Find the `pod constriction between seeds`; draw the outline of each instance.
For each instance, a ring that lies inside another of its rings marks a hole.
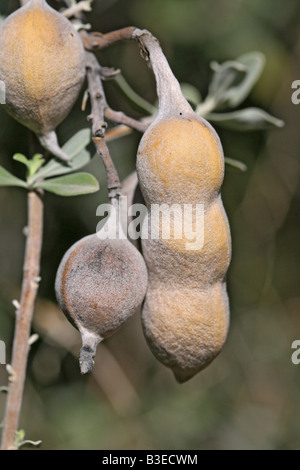
[[[229,323],[229,307],[225,278],[231,255],[231,241],[228,221],[221,201],[220,190],[224,174],[224,158],[219,138],[210,124],[195,113],[182,94],[178,81],[174,76],[158,43],[146,32],[141,31],[139,40],[148,54],[156,78],[159,106],[156,118],[141,139],[137,157],[137,168],[139,183],[148,208],[149,238],[142,240],[142,247],[149,274],[149,285],[142,313],[142,321],[145,337],[155,356],[165,365],[171,368],[179,382],[184,382],[208,365],[219,353],[226,339]],[[184,211],[184,205],[190,205],[194,208],[200,203],[204,209],[204,224],[199,228],[204,230],[204,243],[189,250],[186,245],[191,242],[188,235],[193,233],[195,220],[185,221],[183,233],[181,229],[182,213],[173,222],[174,233],[182,233],[182,237],[164,238],[161,218],[158,223],[159,238],[153,238],[150,231],[153,226],[153,204],[179,205]]]

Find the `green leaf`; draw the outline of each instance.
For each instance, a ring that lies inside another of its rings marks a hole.
[[[31,160],[30,159],[31,170],[36,172],[43,164],[45,161],[43,158],[42,154],[35,154]]]
[[[1,166],[0,167],[0,186],[14,186],[26,188],[27,186],[26,182],[16,177],[6,170]]]
[[[19,449],[23,446],[28,445],[35,446],[39,446],[42,442],[41,440],[37,441],[25,440],[25,431],[21,429],[15,432],[15,441],[14,443],[16,448]]]
[[[250,52],[239,57],[234,61],[227,61],[222,64],[214,62],[211,65],[214,71],[214,72],[209,89],[207,100],[214,100],[214,109],[220,109],[236,107],[246,98],[261,74],[265,61],[264,55],[259,52]]]
[[[238,169],[243,172],[247,171],[248,167],[242,162],[238,160],[225,157],[224,159],[226,164]]]
[[[88,151],[84,149],[72,159],[68,166],[60,162],[55,159],[50,160],[36,175],[36,180],[40,178],[47,178],[51,177],[70,173],[75,171],[83,167],[89,163],[91,159],[91,155]]]
[[[235,107],[242,103],[249,94],[251,90],[257,81],[261,74],[265,64],[265,57],[262,53],[258,52],[252,52],[240,56],[236,61],[245,66],[247,72],[244,79],[240,84],[233,88],[231,98],[229,98],[228,103],[230,107]]]
[[[200,93],[198,89],[194,86],[188,83],[181,83],[180,86],[181,86],[181,90],[186,99],[191,103],[197,106],[202,100],[202,98]]]
[[[222,109],[228,105],[227,101],[231,98],[232,94],[231,88],[245,79],[246,73],[245,67],[237,62],[233,61],[228,61],[221,65],[216,63],[211,64],[215,72],[213,76],[209,87],[209,91],[205,101],[209,101],[214,102],[214,109]]]
[[[56,159],[52,159],[44,166],[41,169],[36,175],[36,179],[43,178],[47,178],[73,172],[83,167],[88,164],[91,159],[90,153],[84,148],[91,142],[91,133],[90,129],[83,129],[78,132],[62,147],[64,152],[72,159],[69,165],[64,164]]]
[[[115,76],[114,80],[120,88],[126,97],[133,103],[139,107],[147,113],[151,115],[155,114],[157,110],[155,106],[152,105],[133,90],[124,77],[120,74],[119,74]]]
[[[25,440],[21,442],[20,442],[18,446],[18,450],[19,449],[24,446],[30,446],[37,447],[41,445],[42,441],[42,440],[35,441],[29,440]]]
[[[43,159],[41,154],[35,154],[31,160],[29,160],[28,173],[27,177],[28,179],[28,180],[33,178],[41,166],[44,164],[45,160],[46,159]]]
[[[27,181],[31,184],[32,180],[36,173],[43,164],[46,161],[43,159],[41,154],[35,154],[32,159],[28,159],[25,155],[18,153],[13,156],[14,160],[19,162],[25,165],[27,169],[27,175],[26,173]]]
[[[58,195],[63,196],[73,196],[87,194],[95,192],[99,190],[99,185],[98,181],[94,177],[94,176],[88,173],[75,173],[75,174],[47,180],[40,183],[36,183],[36,187],[39,187],[45,190]]]
[[[25,431],[21,429],[16,431],[15,432],[15,445],[18,449],[20,445],[23,440],[24,440],[25,436]]]
[[[91,139],[91,130],[88,128],[84,128],[79,131],[66,142],[62,148],[63,150],[71,159],[77,155],[90,143]]]
[[[251,131],[256,130],[271,129],[275,127],[280,128],[284,126],[284,122],[283,121],[272,116],[266,112],[258,108],[248,108],[228,113],[209,113],[206,117],[207,120],[218,124],[223,127],[235,130],[242,131]]]
[[[13,155],[13,160],[17,161],[23,164],[28,168],[29,168],[29,161],[25,155],[18,153]]]

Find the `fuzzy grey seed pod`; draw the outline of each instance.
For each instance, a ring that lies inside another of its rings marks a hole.
[[[138,251],[127,239],[117,240],[100,240],[96,234],[85,237],[74,244],[65,254],[58,269],[55,285],[56,294],[58,302],[66,316],[75,327],[80,331],[82,338],[82,347],[80,357],[81,373],[89,372],[93,367],[96,348],[99,342],[116,332],[136,311],[141,305],[146,293],[148,279],[146,266],[142,256]]]
[[[5,83],[6,93],[6,101],[5,108],[9,114],[19,122],[36,133],[43,147],[59,158],[68,161],[68,157],[59,146],[56,138],[55,129],[69,113],[78,96],[85,77],[85,57],[83,45],[80,36],[67,19],[48,5],[45,0],[30,0],[25,6],[19,9],[7,18],[0,29],[0,79]]]

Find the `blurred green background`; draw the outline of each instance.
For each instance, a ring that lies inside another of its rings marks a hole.
[[[300,337],[300,210],[299,206],[300,144],[300,107],[291,103],[291,83],[300,77],[300,4],[298,0],[275,1],[211,0],[94,0],[94,13],[87,16],[94,30],[105,32],[130,25],[148,29],[157,36],[178,79],[193,84],[205,97],[211,76],[210,61],[223,62],[255,49],[266,55],[266,65],[262,76],[243,106],[258,106],[285,121],[285,127],[279,130],[242,133],[216,128],[221,138],[226,156],[240,160],[249,167],[245,173],[227,167],[222,193],[232,232],[233,256],[228,275],[228,285],[231,307],[231,326],[227,342],[220,356],[205,370],[183,385],[176,384],[171,372],[156,361],[145,343],[138,315],[98,348],[94,374],[87,377],[80,376],[77,359],[81,339],[76,330],[66,322],[56,303],[53,286],[57,267],[66,249],[84,235],[94,232],[98,220],[95,213],[97,205],[106,199],[104,170],[96,157],[86,169],[95,174],[102,186],[101,193],[69,199],[45,194],[45,227],[42,263],[42,278],[33,329],[41,338],[31,349],[21,423],[28,439],[43,439],[43,449],[300,449],[300,367],[291,362],[291,343]],[[24,246],[23,228],[26,223],[26,198],[23,190],[0,188],[0,339],[6,342],[9,362],[14,322],[12,299],[19,298]],[[119,68],[133,88],[153,104],[156,99],[154,79],[134,44],[127,43],[115,46],[98,54],[102,64]],[[0,165],[22,177],[23,167],[10,159],[15,152],[28,153],[28,131],[12,120],[0,107]],[[140,135],[134,133],[110,144],[111,152],[122,179],[132,171]],[[61,143],[87,124],[78,102],[69,117],[58,129]],[[108,99],[113,109],[121,109],[136,117],[142,116],[111,81],[105,84]],[[18,6],[18,1],[2,0],[0,14],[9,14]],[[0,365],[0,386],[8,383],[5,367]],[[0,421],[4,411],[5,395],[0,395]]]

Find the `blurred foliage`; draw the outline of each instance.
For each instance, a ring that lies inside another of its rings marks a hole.
[[[213,61],[221,63],[255,50],[263,53],[267,59],[263,74],[245,103],[247,107],[258,107],[286,122],[284,129],[242,133],[217,127],[227,157],[237,159],[247,165],[248,171],[243,173],[227,166],[222,193],[232,232],[233,257],[227,278],[231,305],[231,327],[224,351],[206,370],[184,385],[178,385],[171,374],[153,358],[145,344],[138,315],[99,348],[94,375],[81,377],[78,366],[79,334],[66,321],[56,305],[53,286],[57,267],[63,254],[72,243],[96,229],[96,206],[107,199],[103,165],[95,157],[84,170],[94,174],[101,184],[101,192],[76,198],[60,198],[46,193],[45,229],[42,265],[42,280],[33,329],[41,339],[32,345],[21,426],[29,440],[43,440],[42,449],[295,449],[300,447],[299,425],[300,407],[299,367],[291,363],[291,343],[300,337],[300,312],[299,149],[299,108],[291,103],[291,82],[300,78],[300,40],[299,31],[300,5],[298,0],[274,1],[208,0],[94,0],[94,12],[87,17],[95,30],[105,32],[131,24],[151,30],[158,38],[178,79],[199,89],[202,96],[206,96],[212,74],[209,64]],[[14,320],[12,299],[19,298],[24,244],[23,228],[26,221],[26,201],[22,189],[0,188],[0,338],[7,342],[9,360]],[[156,101],[154,78],[133,44],[120,44],[98,54],[102,64],[119,68],[132,88],[152,104]],[[29,137],[26,130],[7,116],[0,105],[0,164],[19,177],[23,177],[21,165],[11,160],[14,153],[28,154]],[[133,134],[108,144],[122,179],[133,170],[139,134]],[[60,142],[64,142],[87,125],[78,101],[71,114],[59,129]],[[139,108],[134,109],[112,81],[104,84],[110,105],[137,117],[141,116]],[[5,15],[13,11],[19,3],[15,0],[1,1],[0,14]],[[5,368],[0,365],[0,386],[8,383]],[[0,412],[3,416],[5,394],[0,394]]]

